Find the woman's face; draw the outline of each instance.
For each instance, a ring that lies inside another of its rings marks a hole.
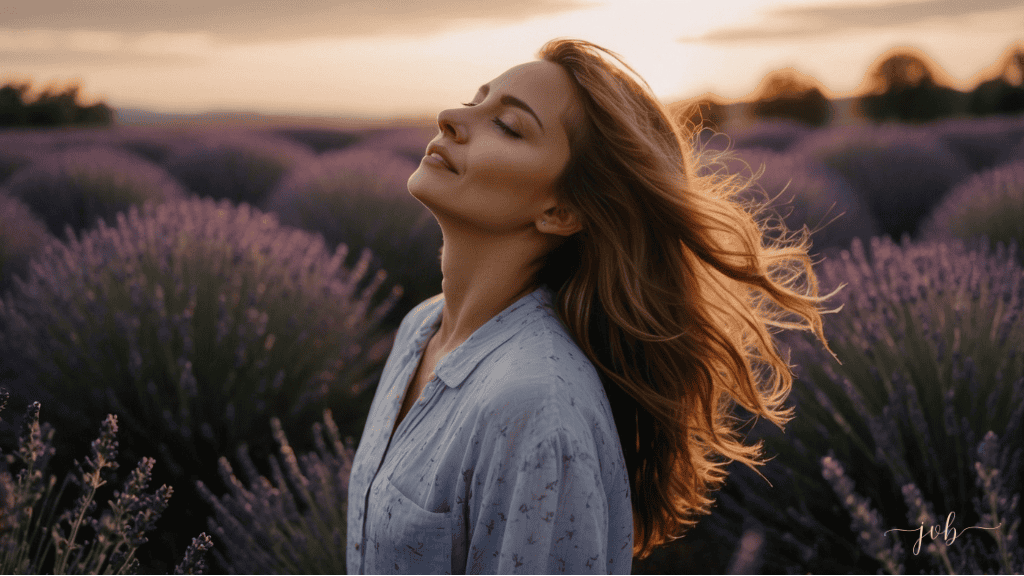
[[[512,233],[527,230],[543,219],[545,210],[556,206],[556,182],[570,156],[568,140],[562,120],[574,97],[568,74],[557,64],[542,60],[515,66],[481,87],[473,99],[459,108],[444,110],[438,115],[439,133],[428,146],[426,155],[408,181],[409,192],[428,207],[439,219],[487,233]]]

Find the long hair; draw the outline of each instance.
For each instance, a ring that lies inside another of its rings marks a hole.
[[[586,41],[558,39],[545,44],[539,56],[566,69],[576,92],[575,118],[562,118],[569,136],[571,158],[560,178],[560,201],[583,220],[583,228],[550,253],[538,278],[556,292],[557,313],[600,374],[611,403],[630,479],[634,525],[634,556],[645,559],[655,547],[680,536],[710,510],[710,492],[722,486],[728,462],[739,461],[753,468],[763,463],[762,444],[744,445],[735,404],[782,427],[792,416],[792,409],[782,406],[792,386],[792,372],[776,346],[772,333],[785,328],[811,330],[823,343],[821,298],[809,255],[808,232],[782,233],[761,214],[759,205],[739,198],[749,181],[708,169],[701,148],[691,143],[690,130],[659,103],[643,80],[614,53]],[[623,67],[614,66],[602,53],[615,58]]]

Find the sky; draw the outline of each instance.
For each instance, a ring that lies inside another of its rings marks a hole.
[[[831,96],[854,95],[872,65],[889,49],[905,45],[920,50],[941,67],[945,81],[968,90],[1014,45],[1024,45],[1024,0],[552,0],[443,0],[439,2],[371,0],[17,0],[0,9],[0,83],[30,82],[34,89],[78,83],[83,101],[164,112],[188,113],[214,110],[381,119],[429,116],[471,98],[479,86],[517,64],[534,59],[543,43],[555,37],[580,37],[616,51],[645,78],[659,98],[668,103],[712,92],[726,99],[743,99],[773,70],[789,67],[818,79]]]

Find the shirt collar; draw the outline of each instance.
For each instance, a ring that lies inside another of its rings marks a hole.
[[[450,388],[459,387],[484,358],[515,335],[524,327],[546,316],[555,314],[552,305],[552,295],[550,289],[543,285],[515,302],[481,326],[465,341],[438,362],[434,370],[435,375]],[[444,298],[439,297],[432,310],[420,325],[415,338],[416,350],[421,350],[431,335],[436,331],[443,310]]]

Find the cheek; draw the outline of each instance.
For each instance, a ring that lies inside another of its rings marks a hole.
[[[476,187],[487,189],[496,194],[506,193],[525,200],[536,193],[546,193],[551,187],[557,175],[553,170],[551,163],[543,154],[533,154],[529,155],[499,152],[482,157],[472,165],[478,168],[472,179]]]

